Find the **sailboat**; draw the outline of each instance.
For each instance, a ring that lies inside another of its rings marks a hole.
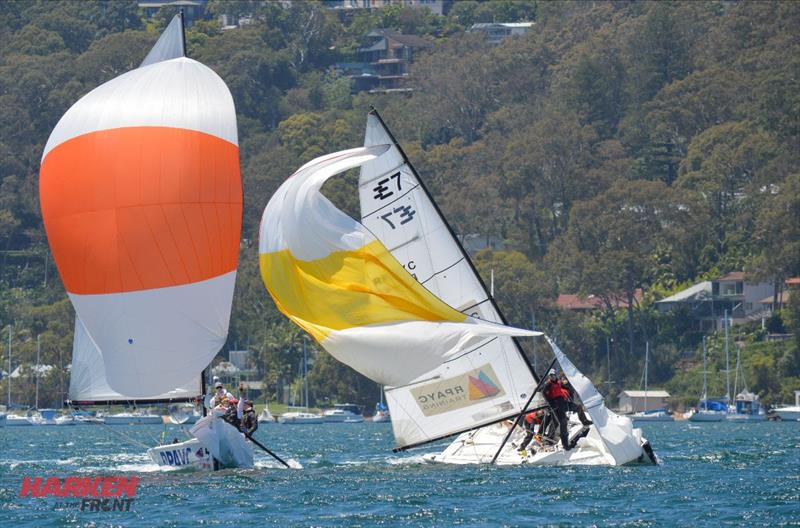
[[[577,448],[567,452],[557,447],[533,456],[520,454],[513,444],[525,434],[517,425],[523,413],[544,403],[535,397],[542,383],[514,337],[541,337],[542,333],[508,326],[464,250],[413,167],[375,110],[368,115],[364,147],[329,154],[306,163],[279,188],[265,209],[261,224],[259,249],[262,278],[279,309],[319,342],[333,356],[384,387],[397,450],[404,450],[461,434],[443,453],[430,457],[432,461],[453,463],[546,464],[596,463],[617,465],[645,459],[648,446],[628,418],[616,416],[603,406],[602,397],[549,338],[556,358],[595,422],[578,442]],[[324,182],[337,174],[359,166],[360,222],[348,217],[319,192]]]
[[[707,365],[707,351],[705,335],[704,335],[702,340],[703,354],[703,393],[696,409],[688,414],[688,419],[693,422],[720,422],[726,420],[727,410],[727,406],[724,401],[716,400],[710,400],[708,397],[708,383],[707,376],[708,372]]]
[[[759,422],[767,420],[765,410],[757,395],[748,390],[743,368],[741,362],[741,348],[737,346],[736,373],[735,377],[734,390],[736,394],[733,407],[727,415],[727,421],[746,422]],[[737,392],[740,378],[741,377],[743,388],[741,392]]]
[[[642,411],[636,412],[631,415],[634,423],[643,421],[650,422],[671,422],[675,420],[670,413],[665,408],[649,409],[647,405],[648,387],[649,346],[649,341],[646,345],[645,363],[643,377],[644,375],[644,407]]]
[[[306,343],[304,339],[303,344],[303,359],[301,369],[303,376],[303,391],[301,395],[305,402],[304,411],[292,411],[284,413],[278,418],[278,422],[284,424],[320,424],[325,422],[324,417],[319,414],[309,412],[308,379],[308,373],[307,369],[308,365]]]
[[[196,399],[205,393],[201,374],[223,345],[227,337],[238,260],[242,207],[235,108],[227,86],[210,68],[186,57],[183,18],[181,13],[172,20],[140,66],[97,87],[74,104],[57,123],[44,148],[40,174],[40,203],[48,240],[63,283],[77,314],[70,396],[72,406],[172,403]],[[155,463],[173,466],[192,465],[203,468],[252,465],[252,447],[235,428],[212,415],[197,421],[188,441],[148,450]]]
[[[391,416],[388,408],[384,402],[384,389],[385,388],[381,387],[380,394],[380,401],[376,405],[375,409],[375,413],[372,418],[373,423],[387,423],[391,421]]]

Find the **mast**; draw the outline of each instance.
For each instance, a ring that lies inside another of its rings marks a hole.
[[[7,409],[10,410],[11,406],[11,356],[12,334],[12,324],[9,324],[8,341],[8,354],[7,352],[8,360],[8,364],[7,387],[8,391],[7,400]]]
[[[725,341],[724,345],[726,360],[726,412],[729,407],[731,401],[730,380],[730,376],[729,355],[728,332],[728,312],[726,309],[724,312],[724,333]]]
[[[645,388],[644,401],[644,407],[643,412],[647,412],[648,382],[648,374],[649,352],[649,341],[647,341],[646,344],[645,370],[644,375],[644,384]]]
[[[706,408],[708,407],[707,402],[707,358],[706,339],[705,335],[702,336],[703,356],[703,390],[702,399]]]
[[[428,198],[462,255],[485,292],[489,291],[485,283],[452,227],[443,214],[437,203],[434,199],[427,186],[411,162],[403,149],[376,109],[370,105],[370,113],[376,117],[409,168],[419,183],[420,187]],[[518,353],[523,360],[533,377],[535,382],[539,382],[540,378],[533,366],[524,353],[520,344],[517,338],[511,337],[512,340]],[[499,308],[493,296],[489,294],[488,299],[491,304],[499,316],[504,325],[509,325],[505,316]]]
[[[304,334],[303,339],[303,365],[304,387],[304,393],[305,407],[307,413],[309,406],[308,389],[307,364],[307,359],[306,338]]]
[[[35,402],[35,407],[38,411],[39,407],[39,392],[40,370],[40,350],[41,348],[40,343],[40,339],[41,335],[39,334],[37,337],[37,345],[36,368],[36,379]]]

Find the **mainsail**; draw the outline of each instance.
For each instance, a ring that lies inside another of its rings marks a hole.
[[[394,171],[404,163],[396,159],[397,147],[390,143],[373,142],[365,147],[323,156],[304,165],[278,189],[265,210],[261,225],[260,252],[262,278],[280,310],[322,344],[334,357],[386,387],[398,448],[408,447],[519,414],[535,385],[533,375],[509,337],[539,334],[505,326],[486,298],[473,271],[451,266],[459,278],[453,287],[474,288],[462,295],[462,300],[473,299],[466,310],[464,304],[444,302],[407,270],[408,260],[398,261],[396,245],[388,245],[379,232],[345,215],[320,193],[324,181],[350,168],[362,166],[362,180],[369,164],[379,168],[388,163]],[[422,200],[409,206],[397,201],[388,217],[399,227],[422,218],[438,220],[438,230],[447,229],[434,209],[426,210]],[[495,314],[494,321],[471,315]],[[442,237],[442,251],[448,250]],[[394,183],[402,189],[405,182]],[[446,281],[448,273],[439,274]],[[434,293],[447,293],[443,288]]]
[[[40,175],[40,203],[49,243],[65,288],[89,336],[101,353],[107,387],[129,399],[150,398],[193,383],[225,342],[227,336],[238,257],[242,208],[242,198],[234,101],[224,82],[210,68],[184,56],[181,15],[174,19],[142,65],[97,87],[74,104],[58,122],[44,149]]]
[[[359,188],[362,222],[391,252],[404,267],[422,285],[447,304],[472,317],[501,324],[505,322],[462,247],[458,242],[419,176],[375,110],[368,115],[364,146],[389,144],[390,148],[383,156],[362,166],[359,182]],[[408,385],[386,389],[396,439],[400,447],[422,443],[519,414],[536,385],[536,376],[516,342],[510,337],[496,336],[477,343]],[[420,405],[420,399],[444,386],[438,381],[432,383],[427,380],[454,380],[475,378],[476,373],[494,372],[502,394],[489,398],[481,398],[459,409],[439,408],[434,411]]]

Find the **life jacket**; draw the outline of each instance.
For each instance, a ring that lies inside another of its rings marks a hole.
[[[536,423],[534,424],[541,424],[541,417],[539,411],[535,411],[530,413],[525,416],[525,422],[529,425]]]
[[[559,381],[550,381],[546,388],[545,397],[549,400],[553,400],[561,398],[568,400],[570,399],[570,395],[568,390],[563,387]]]

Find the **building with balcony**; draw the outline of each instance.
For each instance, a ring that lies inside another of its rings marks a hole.
[[[489,43],[497,44],[510,37],[515,36],[522,35],[530,31],[533,26],[533,22],[516,22],[512,23],[477,23],[472,25],[467,31],[469,33],[483,33]]]

